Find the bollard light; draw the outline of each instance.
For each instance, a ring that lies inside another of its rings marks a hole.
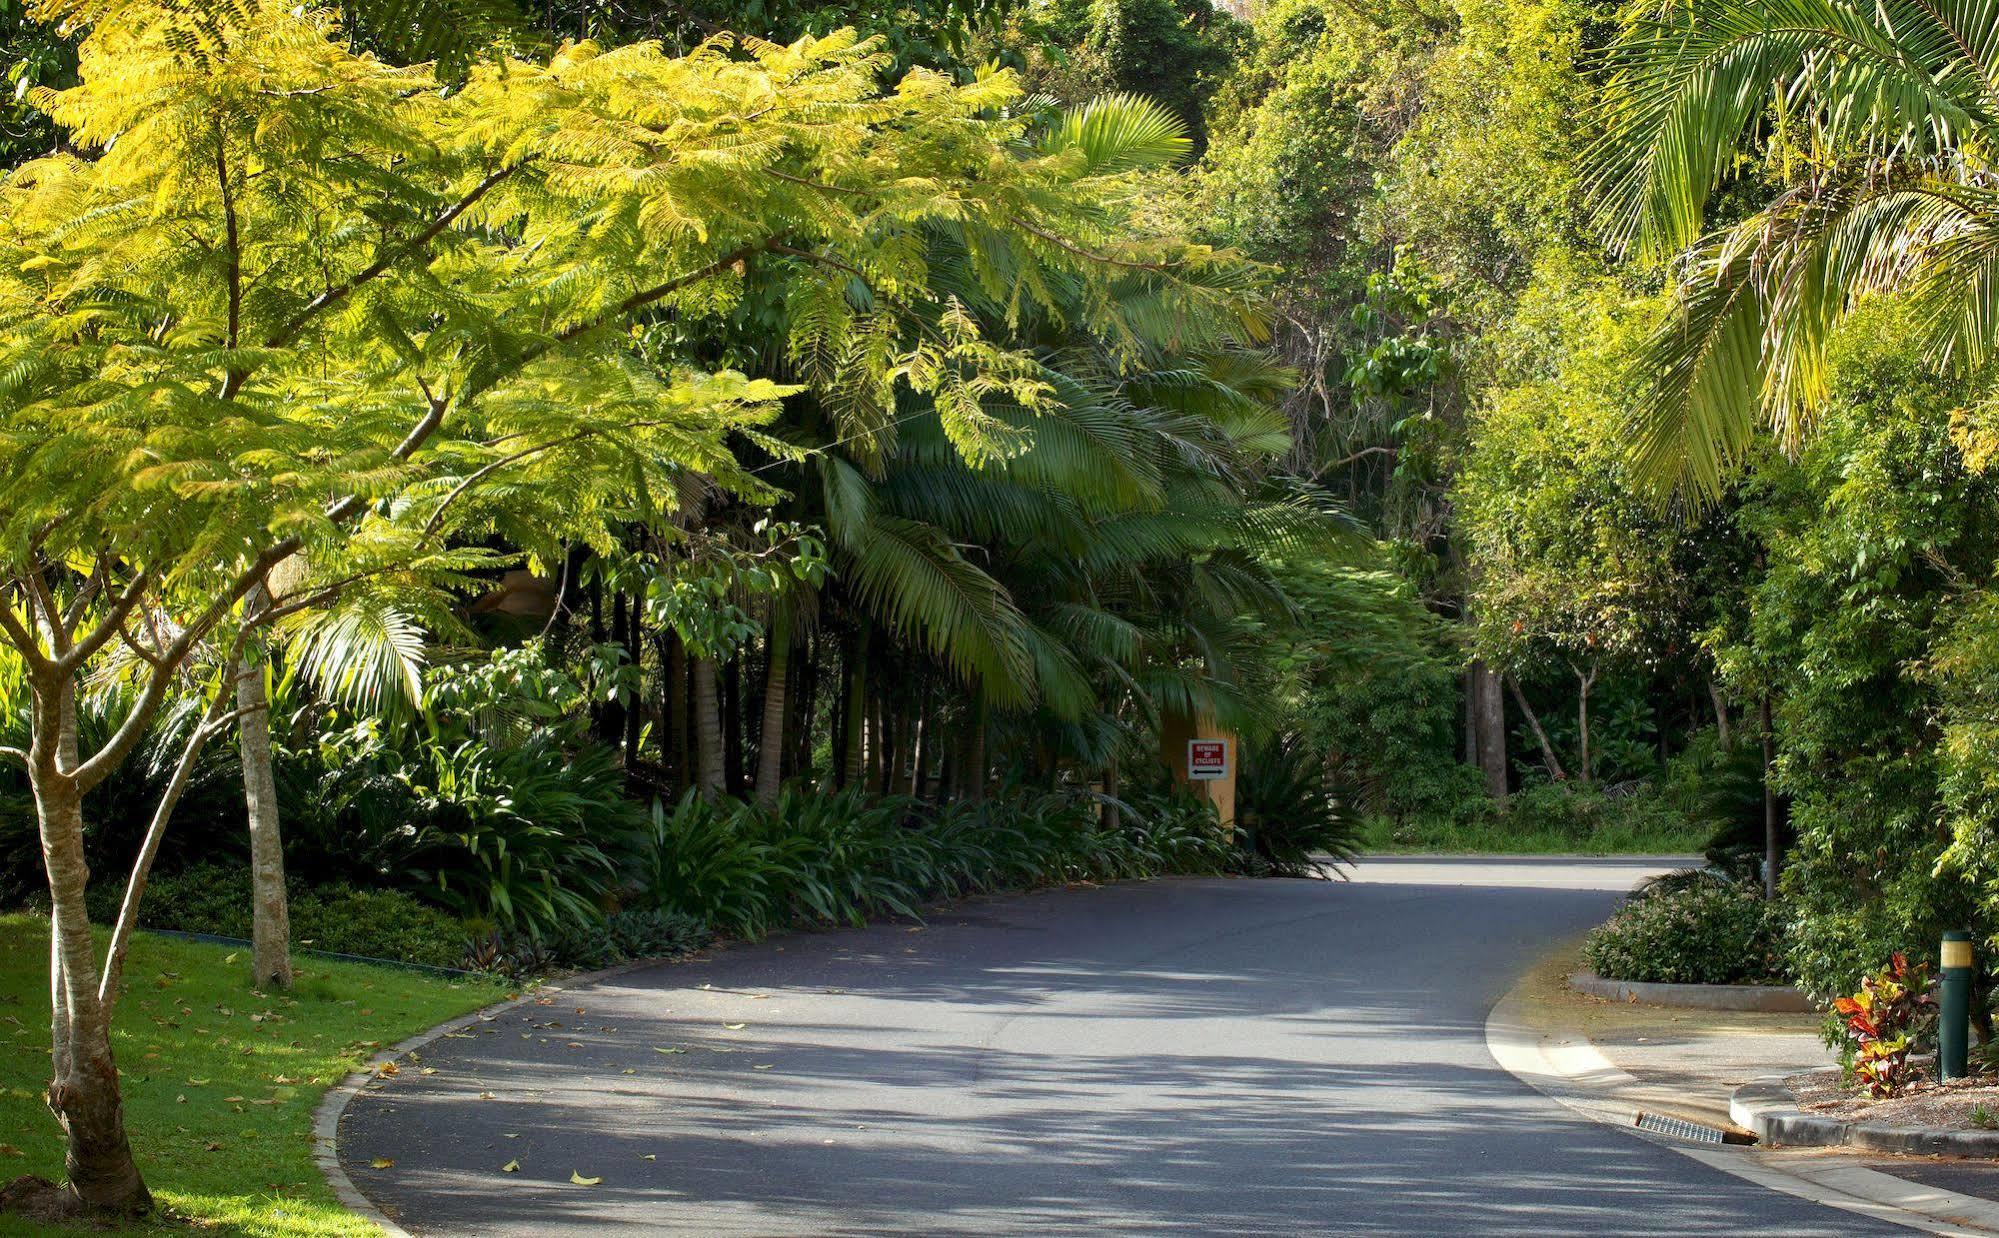
[[[1973,956],[1972,937],[1969,931],[1953,930],[1944,932],[1941,948],[1941,995],[1938,1036],[1938,1075],[1940,1080],[1963,1078],[1968,1074],[1968,1044]]]

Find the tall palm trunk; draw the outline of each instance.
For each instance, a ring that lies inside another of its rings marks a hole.
[[[239,746],[250,840],[252,903],[252,987],[289,988],[294,980],[289,950],[288,905],[279,810],[269,730],[269,706],[264,665],[235,667]]]
[[[722,796],[725,788],[724,740],[715,662],[710,656],[696,656],[691,660],[695,717],[695,740],[696,786],[704,799],[715,800]]]
[[[780,789],[785,746],[791,655],[791,619],[789,606],[780,602],[773,609],[768,640],[767,667],[754,795],[757,803],[768,806],[776,802]]]

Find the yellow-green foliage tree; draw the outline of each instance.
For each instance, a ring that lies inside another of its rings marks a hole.
[[[844,33],[787,47],[721,40],[676,58],[651,45],[565,48],[550,60],[488,63],[448,90],[425,68],[395,68],[345,49],[323,12],[255,1],[190,8],[113,1],[44,12],[86,26],[79,87],[29,96],[68,135],[65,151],[19,169],[0,190],[0,632],[32,714],[29,769],[52,902],[52,1109],[67,1137],[66,1208],[133,1212],[151,1203],[126,1138],[109,1030],[123,951],[168,803],[138,856],[109,953],[95,955],[84,906],[83,798],[134,751],[171,690],[192,685],[212,701],[182,760],[230,720],[236,696],[221,671],[198,676],[202,648],[238,654],[258,629],[366,582],[413,588],[481,562],[472,536],[545,546],[551,528],[605,545],[609,520],[664,507],[691,473],[753,491],[722,441],[766,419],[785,389],[736,374],[662,370],[635,361],[628,328],[648,314],[694,324],[728,314],[752,263],[812,302],[808,346],[835,382],[864,390],[913,389],[932,398],[953,445],[975,463],[1008,450],[979,401],[996,393],[1032,408],[1048,396],[1026,354],[990,338],[931,282],[928,257],[941,237],[1001,304],[1082,307],[1112,345],[1126,336],[1110,286],[1139,269],[1154,279],[1146,314],[1234,299],[1239,266],[1131,223],[1133,178],[1166,155],[1152,125],[1034,125],[1003,70],[960,82],[919,70],[883,94],[879,50]],[[123,722],[97,751],[80,751],[74,714],[81,683],[113,661],[128,670]]]

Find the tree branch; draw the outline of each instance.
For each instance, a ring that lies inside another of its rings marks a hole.
[[[554,337],[557,342],[567,342],[702,280],[711,277],[760,252],[784,250],[779,241],[789,232],[783,232],[738,248],[704,267],[683,274],[653,287],[631,294],[610,310],[594,318],[565,329]],[[545,350],[537,350],[526,359],[531,360]]]
[[[122,592],[113,601],[105,616],[94,629],[56,660],[57,667],[66,672],[74,671],[97,652],[117,633],[152,583],[153,574],[150,568],[139,572]]]
[[[462,197],[441,213],[422,231],[405,243],[396,247],[341,283],[319,294],[266,340],[266,347],[280,347],[290,342],[320,313],[341,301],[386,271],[397,262],[426,246],[493,188],[520,170],[528,160],[491,172]]]
[[[287,539],[264,552],[211,601],[208,607],[184,628],[178,637],[162,652],[143,691],[109,741],[72,772],[80,791],[88,792],[120,764],[140,740],[163,699],[171,679],[195,647],[242,596],[263,579],[272,567],[297,552],[301,545],[297,539]]]

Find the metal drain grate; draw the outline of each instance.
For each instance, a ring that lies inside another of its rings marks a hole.
[[[1756,1142],[1752,1136],[1665,1115],[1639,1112],[1634,1125],[1644,1130],[1693,1142],[1712,1144],[1748,1144]]]

